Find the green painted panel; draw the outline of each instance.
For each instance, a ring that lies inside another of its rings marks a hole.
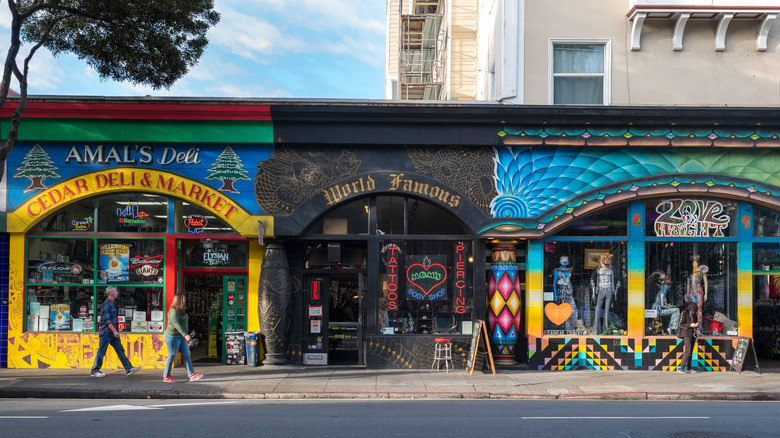
[[[47,119],[22,119],[19,141],[66,141],[89,142],[172,142],[195,143],[273,143],[273,126],[271,121],[185,121],[165,120],[161,121],[139,120]],[[0,123],[0,134],[4,135],[8,132],[9,122],[3,119]]]

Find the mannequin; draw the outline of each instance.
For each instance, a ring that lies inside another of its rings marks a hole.
[[[672,283],[671,279],[668,277],[664,271],[658,270],[652,273],[648,278],[648,285],[654,283],[657,287],[657,292],[653,303],[652,308],[656,310],[659,317],[669,316],[669,320],[666,331],[670,335],[676,334],[680,316],[680,309],[676,306],[669,304],[667,300],[667,294]]]
[[[594,296],[596,299],[594,329],[594,334],[599,334],[605,331],[609,325],[608,312],[613,298],[616,294],[619,284],[614,281],[614,271],[612,267],[612,259],[613,255],[609,253],[605,253],[600,256],[599,261],[599,266],[596,270],[597,276],[596,282],[590,281]]]
[[[688,301],[696,303],[698,309],[697,313],[698,321],[702,321],[702,310],[704,303],[708,298],[708,282],[707,278],[708,266],[699,264],[700,256],[698,255],[694,255],[690,257],[693,262],[693,270],[688,282],[688,288],[686,292],[686,301]],[[701,324],[696,329],[697,333],[701,333]]]
[[[577,319],[578,311],[573,296],[573,290],[571,280],[571,270],[568,265],[569,261],[568,255],[560,257],[560,267],[556,268],[553,273],[553,283],[554,299],[558,304],[565,302],[570,304],[572,311],[570,316],[565,323],[565,330],[572,330],[574,320]]]

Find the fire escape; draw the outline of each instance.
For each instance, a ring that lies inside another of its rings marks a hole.
[[[413,4],[414,14],[401,14],[399,69],[400,73],[399,96],[401,100],[442,100],[445,96],[444,84],[446,77],[446,63],[447,27],[444,18],[444,10],[445,0],[431,1],[418,1]]]

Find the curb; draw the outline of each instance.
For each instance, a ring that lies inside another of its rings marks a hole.
[[[0,398],[14,399],[25,398],[68,399],[219,399],[316,400],[384,399],[393,400],[435,399],[462,400],[609,400],[687,401],[706,400],[729,401],[780,401],[780,392],[728,393],[724,392],[691,393],[655,392],[634,392],[567,394],[558,395],[546,394],[478,393],[419,393],[397,392],[356,392],[334,393],[227,393],[211,391],[134,390],[91,390],[12,388],[0,388]]]

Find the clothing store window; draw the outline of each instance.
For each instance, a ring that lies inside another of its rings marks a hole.
[[[593,335],[625,335],[627,328],[627,260],[626,241],[554,241],[545,243],[544,252],[544,301],[554,305],[545,308],[544,333],[554,335],[560,334]]]
[[[615,236],[627,236],[628,232],[628,203],[605,211],[591,215],[568,226],[556,234],[556,236],[596,236],[600,237]]]
[[[780,214],[760,208],[756,207],[754,209],[754,237],[780,237]]]
[[[646,309],[656,309],[658,316],[646,318],[648,335],[676,335],[675,317],[680,315],[673,309],[682,309],[689,300],[697,303],[702,324],[699,333],[709,336],[737,336],[737,242],[685,242],[658,241],[646,243]]]
[[[646,309],[651,310],[646,315],[646,333],[653,335],[676,335],[676,319],[680,314],[674,308],[682,308],[691,301],[696,303],[701,324],[697,332],[709,336],[737,336],[737,328],[737,221],[738,202],[723,199],[675,197],[647,201],[643,204],[645,209],[646,261]]]
[[[780,339],[780,242],[753,243],[753,289],[754,293],[753,306],[753,337],[758,357],[775,357],[779,353],[777,340]]]

